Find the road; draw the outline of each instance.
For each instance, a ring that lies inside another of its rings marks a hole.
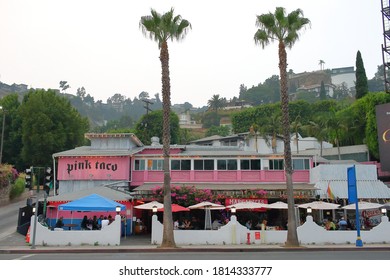
[[[24,207],[26,204],[26,200],[24,199],[17,202],[4,206],[0,207],[0,240],[4,239],[4,238],[13,233],[16,231],[18,219],[19,212],[19,208]]]

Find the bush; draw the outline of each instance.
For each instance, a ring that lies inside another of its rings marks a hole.
[[[20,196],[25,190],[25,182],[24,178],[20,177],[18,177],[15,182],[16,183],[12,184],[10,192],[9,197],[11,200],[15,198]]]

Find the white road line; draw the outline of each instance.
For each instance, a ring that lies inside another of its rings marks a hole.
[[[20,257],[16,258],[12,259],[14,260],[21,260],[31,257],[35,256],[37,254],[31,254],[27,255],[24,255]]]

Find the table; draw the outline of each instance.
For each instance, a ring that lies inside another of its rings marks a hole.
[[[68,227],[69,230],[71,230],[71,228],[76,227],[79,225],[77,224],[64,224],[64,227]]]

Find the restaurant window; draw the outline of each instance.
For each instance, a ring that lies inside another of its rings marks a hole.
[[[217,160],[217,169],[220,170],[237,170],[237,160]]]
[[[270,159],[269,162],[269,169],[272,170],[284,170],[284,160],[282,159]]]
[[[261,163],[260,159],[244,159],[240,161],[241,165],[241,170],[261,170]]]
[[[214,170],[214,160],[194,160],[194,170]]]
[[[145,170],[145,160],[135,160],[135,163],[134,170]]]
[[[292,162],[293,166],[293,170],[306,170],[310,169],[309,163],[309,159],[293,159]]]
[[[148,161],[147,159],[148,166],[148,170],[163,170],[163,160],[155,160],[149,159]]]
[[[189,160],[171,160],[171,170],[191,170],[191,161]]]

